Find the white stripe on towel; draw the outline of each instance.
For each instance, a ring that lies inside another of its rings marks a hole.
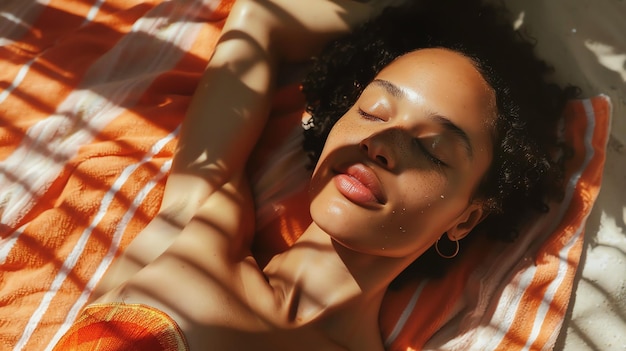
[[[534,321],[532,331],[522,351],[529,350],[539,334],[546,315],[554,298],[554,295],[561,285],[569,266],[567,260],[569,252],[572,247],[578,240],[582,234],[584,225],[580,225],[575,233],[559,254],[559,264],[558,275],[550,284],[541,302],[541,304]],[[584,139],[584,143],[586,152],[585,158],[580,170],[577,174],[576,184],[591,160],[594,156],[594,149],[592,144],[595,127],[595,115],[591,101],[587,99],[582,101],[586,113],[587,123],[587,127]],[[586,220],[582,218],[582,224]],[[589,214],[587,212],[586,218]]]
[[[385,347],[389,347],[395,341],[405,325],[413,311],[420,296],[424,288],[427,284],[429,280],[423,280],[416,288],[409,301],[403,310],[390,334],[385,341]]]
[[[0,18],[6,19],[6,21],[0,21],[0,46],[7,46],[12,44],[19,38],[32,29],[32,24],[28,21],[36,19],[42,9],[48,6],[49,0],[39,0],[35,1],[15,1],[7,4],[6,1],[1,4],[5,7],[0,10]]]
[[[519,302],[524,291],[527,290],[537,271],[536,267],[528,267],[522,275],[522,278],[515,291],[517,291],[514,301],[506,306],[499,304],[496,310],[507,311],[499,318],[493,318],[502,321],[495,336],[489,339],[489,342],[484,349],[494,350],[499,345],[510,330],[516,313],[520,307]],[[595,120],[589,120],[594,116],[593,110],[589,111],[587,107],[590,103],[589,99],[582,102],[585,106],[587,121],[587,127],[585,131],[585,157],[583,163],[570,178],[567,184],[565,197],[559,207],[559,214],[552,224],[550,232],[560,223],[565,213],[569,207],[576,187],[581,176],[593,156],[594,151],[591,142],[593,135]],[[536,319],[533,328],[533,333],[536,328],[540,328],[545,315],[541,315],[541,320]],[[564,250],[569,252],[572,243],[568,243]],[[549,294],[543,298],[548,298],[551,304],[553,296]],[[559,264],[559,274],[562,267],[561,268],[562,260]],[[557,279],[562,280],[563,276],[557,277]],[[546,303],[542,298],[542,304]],[[538,316],[542,313],[540,309]]]
[[[132,220],[136,211],[143,202],[148,194],[154,187],[169,171],[171,167],[171,160],[169,160],[162,165],[159,171],[151,180],[146,183],[136,195],[121,220],[117,225],[111,244],[108,251],[93,275],[86,285],[81,294],[68,313],[64,322],[52,339],[45,350],[51,350],[62,336],[69,328],[90,295],[93,289],[107,269],[118,251],[120,242],[129,222]],[[126,182],[132,173],[141,166],[151,161],[179,132],[179,127],[176,130],[157,142],[143,159],[137,163],[127,166],[121,174],[103,200],[103,205],[106,201],[106,206],[102,206],[99,210],[100,219],[107,213],[108,207],[112,201],[116,193]],[[82,253],[84,246],[76,254],[77,259]],[[90,228],[96,227],[97,223],[93,223]]]
[[[199,22],[179,18],[173,19],[155,15],[155,11],[160,15],[162,5],[167,6],[167,1],[156,6],[135,23],[131,33],[118,42],[115,47],[97,61],[86,76],[84,83],[103,83],[89,90],[83,90],[73,94],[61,105],[69,107],[69,117],[64,114],[48,118],[40,123],[39,128],[51,134],[40,144],[46,146],[62,138],[59,147],[49,149],[62,151],[60,155],[65,162],[69,161],[81,145],[88,143],[92,140],[94,131],[99,131],[123,111],[122,106],[133,106],[142,93],[160,73],[167,71],[178,62],[182,54],[191,48],[203,24]],[[12,350],[19,351],[27,344],[48,308],[51,301],[75,264],[92,231],[102,217],[98,215],[82,235],[72,253],[68,256],[61,269],[28,322],[19,340]],[[20,188],[22,195],[12,197],[14,207],[10,208],[8,223],[15,223],[33,206],[37,199],[57,177],[62,167],[56,164],[58,160],[49,165],[48,172],[31,178],[31,182],[39,182],[39,190],[35,195]],[[61,124],[74,115],[83,116],[83,120],[90,117],[95,125],[89,125],[90,120],[84,120],[86,126],[69,137],[59,137],[57,128],[49,129],[47,125],[53,118],[62,119]],[[20,156],[14,167],[25,168],[24,172],[33,169],[32,162],[27,162],[33,159],[40,163],[50,159],[49,154],[44,158],[42,154],[31,153],[29,145],[20,145],[27,150],[16,154]],[[157,50],[156,55],[146,55],[145,35],[159,38],[160,44],[149,49]],[[203,5],[201,0],[188,4],[188,11],[175,12],[179,15],[194,16],[194,10]],[[143,79],[125,79],[124,71]],[[129,53],[137,60],[128,60]],[[91,90],[104,93],[98,96]],[[161,41],[165,41],[170,45],[163,45]],[[84,100],[95,100],[86,104]],[[27,200],[19,200],[23,195]],[[120,59],[123,52],[125,59]],[[39,165],[34,169],[42,169]],[[137,35],[140,31],[145,34]]]

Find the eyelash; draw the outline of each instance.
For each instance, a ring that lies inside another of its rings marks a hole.
[[[414,139],[416,144],[429,161],[440,167],[448,167],[448,165],[444,162],[437,158],[427,150],[427,149],[419,140],[415,139]]]
[[[420,150],[429,161],[436,165],[440,167],[447,167],[448,165],[444,162],[437,158],[427,150],[427,149],[418,139],[414,139],[414,141],[417,145]],[[382,119],[370,114],[359,108],[358,111],[359,115],[369,120],[374,120],[378,121],[382,120]]]
[[[381,121],[382,119],[370,114],[359,108],[358,111],[359,115],[364,118],[371,120]]]

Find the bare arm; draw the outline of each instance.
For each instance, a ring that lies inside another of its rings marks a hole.
[[[232,320],[237,314],[231,316],[231,311],[241,309],[238,302],[242,295],[240,274],[243,268],[241,263],[249,256],[249,247],[254,227],[254,211],[249,187],[245,176],[239,171],[223,186],[215,191],[199,208],[194,216],[163,254],[140,270],[124,283],[100,297],[98,303],[114,302],[137,303],[146,304],[160,309],[176,320],[190,342],[194,341],[194,325],[217,323],[221,320]]]
[[[304,61],[319,52],[328,41],[341,35],[379,11],[392,1],[379,1],[360,2],[352,0],[237,0],[224,27],[220,40],[197,89],[185,119],[171,175],[168,180],[161,209],[166,212],[175,208],[174,220],[182,224],[187,222],[204,199],[228,180],[234,171],[242,169],[267,121],[279,63]]]
[[[306,60],[317,53],[330,40],[348,32],[352,28],[378,12],[384,7],[402,0],[373,0],[365,2],[350,0],[237,0],[224,27],[223,32],[190,104],[184,121],[171,173],[168,179],[159,213],[134,240],[122,256],[115,261],[93,294],[94,298],[118,285],[163,253],[210,195],[227,183],[234,173],[242,170],[267,120],[279,64]]]

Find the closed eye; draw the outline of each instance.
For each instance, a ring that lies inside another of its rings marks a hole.
[[[414,139],[415,143],[423,154],[424,154],[429,161],[436,165],[440,167],[450,167],[446,163],[442,161],[431,153],[428,150],[424,145],[419,139]]]
[[[369,120],[376,121],[382,121],[382,119],[371,114],[366,112],[360,108],[358,110],[358,114],[362,117]]]
[[[424,145],[419,139],[414,139],[414,143],[417,145],[420,150],[429,161],[439,167],[450,167],[446,163],[441,160],[428,151],[428,150]],[[373,121],[385,121],[381,118],[367,112],[360,108],[357,109],[358,113],[362,118]]]

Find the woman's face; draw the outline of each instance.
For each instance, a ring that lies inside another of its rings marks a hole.
[[[339,243],[353,250],[370,254],[393,257],[418,256],[434,243],[445,232],[453,239],[461,239],[483,218],[482,205],[472,196],[492,160],[492,132],[495,119],[495,97],[492,90],[469,59],[455,52],[443,49],[423,49],[405,55],[397,59],[380,72],[373,82],[368,85],[353,107],[338,121],[331,131],[313,175],[311,183],[311,214],[315,223],[329,234]]]

